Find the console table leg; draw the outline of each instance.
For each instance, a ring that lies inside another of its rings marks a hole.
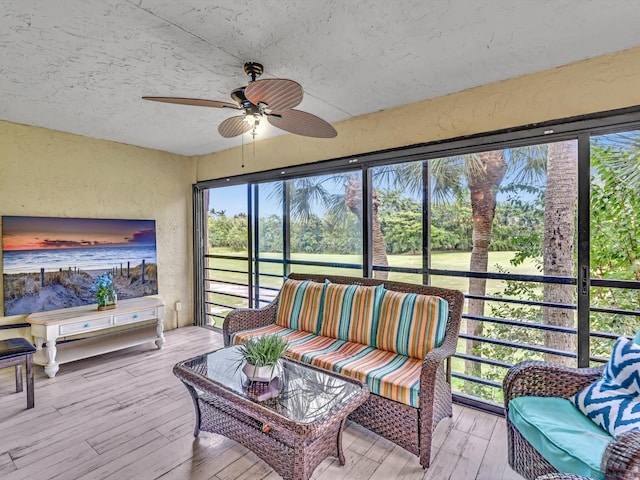
[[[56,340],[48,340],[46,344],[46,353],[48,361],[47,365],[44,368],[45,372],[49,378],[53,378],[57,373],[59,369],[59,365],[56,363],[55,359],[57,351],[56,344]]]
[[[159,318],[157,321],[156,326],[156,334],[158,338],[154,341],[158,349],[161,349],[165,342],[165,339],[163,333],[163,320]]]
[[[36,350],[33,357],[36,364],[41,365],[46,365],[48,362],[46,354],[46,349],[42,348],[45,340],[44,337],[35,336],[33,337]]]

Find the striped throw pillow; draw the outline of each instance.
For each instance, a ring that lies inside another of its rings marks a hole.
[[[378,319],[377,308],[384,289],[382,285],[376,287],[331,283],[327,283],[325,291],[323,305],[321,335],[346,341],[359,343],[365,345],[375,346]]]
[[[615,343],[611,357],[603,373],[602,377],[576,394],[571,400],[585,415],[610,434],[615,437],[632,430],[640,429],[640,346],[632,342],[625,337],[620,337]]]
[[[380,303],[377,343],[378,348],[415,358],[423,359],[429,351],[441,345],[444,339],[448,315],[448,303],[440,297],[423,295],[385,290]]]
[[[276,324],[283,327],[297,330],[301,330],[317,334],[319,329],[319,321],[321,313],[322,299],[325,287],[323,283],[307,281],[286,280],[281,290],[276,317]]]

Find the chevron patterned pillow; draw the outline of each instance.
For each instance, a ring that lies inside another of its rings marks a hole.
[[[615,342],[611,357],[603,373],[603,377],[577,393],[571,400],[584,414],[602,428],[615,437],[632,430],[640,429],[640,346],[634,343],[625,337],[621,337]]]

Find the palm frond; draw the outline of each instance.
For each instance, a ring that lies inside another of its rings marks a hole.
[[[345,198],[344,194],[334,194],[329,197],[327,216],[329,220],[332,227],[340,226],[345,224],[350,213],[349,209],[347,207],[345,202]]]
[[[507,158],[508,168],[506,175],[510,177],[514,183],[528,184],[532,185],[538,183],[546,178],[547,158],[547,144],[538,144],[529,146],[519,147],[507,150],[505,152]]]
[[[461,189],[463,180],[462,157],[448,157],[429,160],[429,164],[431,181],[431,193],[433,201],[437,203],[443,203],[457,196],[457,192]]]
[[[304,187],[295,189],[292,193],[290,202],[291,208],[291,215],[294,220],[299,220],[305,222],[309,220],[312,214],[314,204],[318,201],[322,202],[329,194],[321,185],[308,185]]]
[[[383,188],[388,186],[394,189],[399,190],[412,194],[416,194],[420,192],[422,188],[422,170],[423,162],[416,161],[407,163],[383,166],[374,168],[373,173],[374,185],[378,188]]]
[[[260,184],[260,189],[267,194],[267,199],[276,201],[280,206],[283,201],[286,182],[282,181],[280,182],[272,182],[265,184]]]
[[[623,181],[636,189],[640,189],[640,131],[634,131],[608,135],[602,138],[601,143],[609,147],[610,151],[608,158],[609,164],[612,169],[618,177],[625,180]]]

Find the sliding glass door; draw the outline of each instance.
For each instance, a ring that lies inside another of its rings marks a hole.
[[[601,120],[592,127],[584,123],[549,129],[462,141],[327,162],[321,166],[293,168],[287,171],[207,182],[195,186],[196,199],[207,198],[206,250],[201,290],[206,306],[198,323],[219,326],[227,311],[238,306],[262,307],[272,300],[289,272],[349,275],[433,285],[464,291],[466,298],[458,351],[452,363],[453,388],[458,400],[498,411],[502,402],[502,381],[508,368],[524,359],[543,360],[571,366],[586,366],[606,360],[617,334],[635,335],[640,323],[640,130],[621,127],[603,134]]]

